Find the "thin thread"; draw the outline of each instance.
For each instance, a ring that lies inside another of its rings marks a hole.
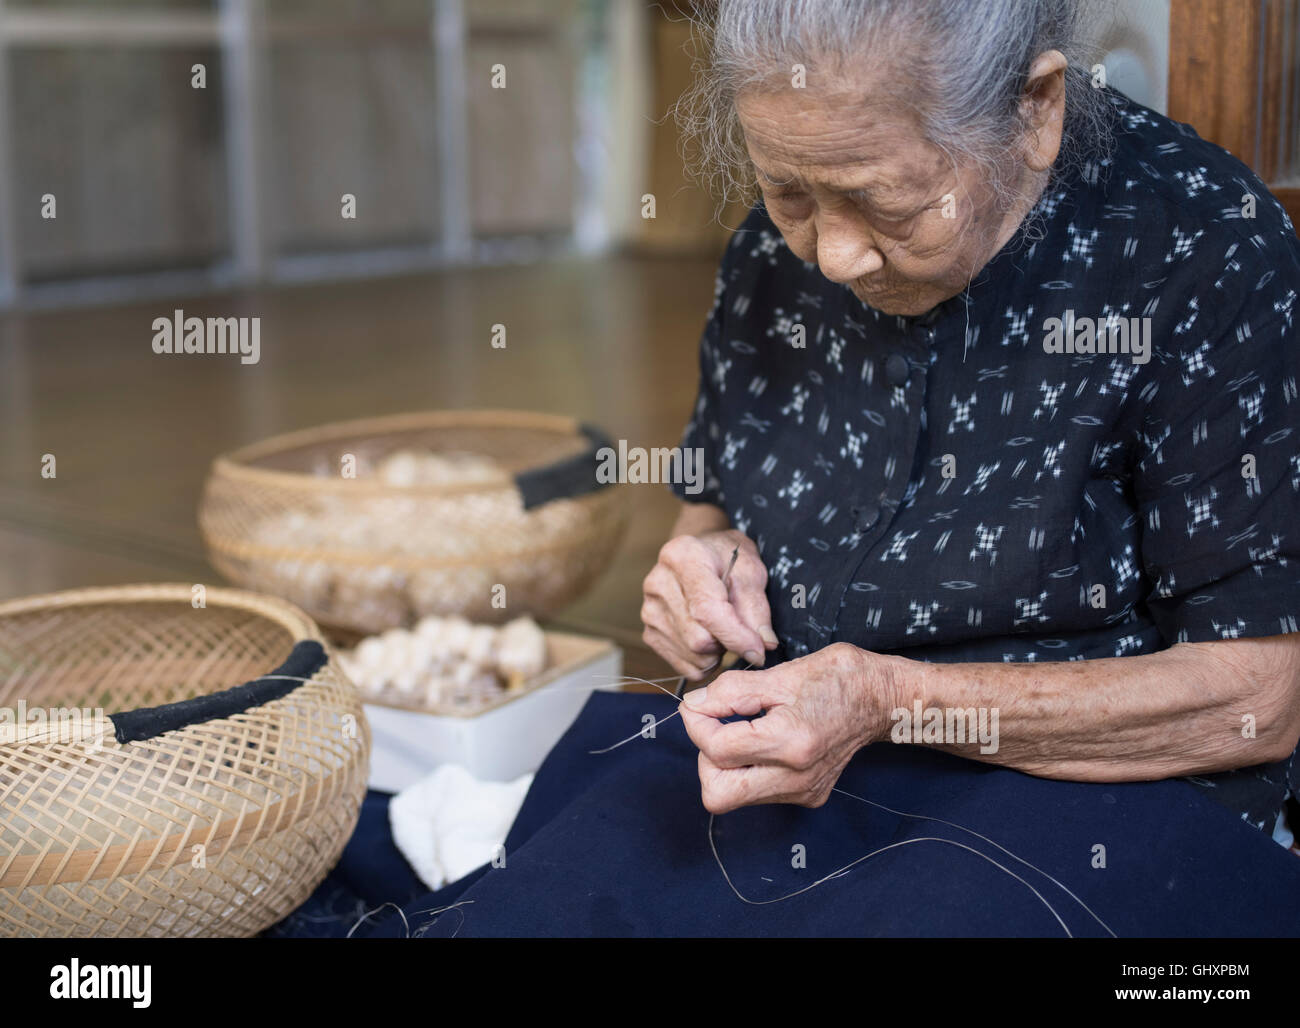
[[[1028,882],[989,856],[966,844],[939,837],[919,837],[895,842],[872,851],[807,886],[783,896],[765,900],[752,900],[741,894],[732,881],[718,853],[713,834],[714,815],[710,815],[708,834],[711,849],[726,882],[736,896],[745,903],[752,905],[765,905],[785,901],[815,888],[827,881],[842,875],[855,866],[881,853],[910,844],[929,841],[949,844],[968,851],[984,859],[1027,887],[1053,915],[1068,937],[1074,938],[1068,927],[1050,903]]]
[[[602,749],[588,751],[590,755],[598,755],[607,753],[624,745],[639,737],[652,738],[644,734],[648,731],[652,731],[678,715],[680,711],[675,712],[649,725],[645,725],[642,729],[630,736],[617,742],[610,746]]]
[[[963,340],[963,364],[967,360],[970,342],[970,312],[971,300],[969,292],[973,278],[968,284],[962,295],[965,314],[965,326]]]
[[[1070,938],[1074,936],[1056,910],[1034,886],[1002,864],[971,846],[949,839],[938,837],[919,837],[887,845],[862,856],[811,884],[784,896],[766,900],[752,900],[741,894],[732,881],[718,852],[713,831],[715,816],[711,814],[708,829],[710,847],[725,881],[739,899],[750,905],[765,905],[787,900],[844,875],[856,865],[885,851],[915,842],[931,841],[945,843],[976,854],[1025,886],[1049,911]],[[832,791],[899,816],[935,822],[967,833],[993,846],[1024,866],[1037,872],[1064,892],[1113,938],[1119,937],[1094,911],[1071,890],[1052,875],[990,838],[972,829],[945,819],[898,810],[834,786]],[[630,736],[604,749],[588,751],[592,755],[605,754],[644,735],[647,730],[656,728],[680,713],[680,709],[667,717],[659,719]],[[629,676],[629,680],[653,685],[674,698],[675,694],[651,681]]]
[[[358,927],[368,919],[375,914],[390,906],[397,910],[403,921],[406,933],[406,938],[410,938],[410,926],[405,914],[400,906],[392,901],[389,901],[382,904],[378,907],[366,913],[354,924],[345,937],[350,939]]]
[[[628,743],[639,737],[651,738],[644,733],[653,730],[680,714],[680,709],[665,717],[657,720],[652,724],[643,726],[640,730],[630,736],[602,749],[588,751],[589,755],[599,755],[607,753]],[[676,693],[659,685],[655,680],[648,680],[628,676],[628,680],[651,685],[675,700],[679,699]]]
[[[1081,907],[1102,927],[1114,938],[1118,938],[1107,924],[1085,903],[1067,887],[1054,877],[988,837],[961,825],[938,818],[895,810],[882,804],[848,792],[837,787],[833,787],[833,791],[894,814],[912,818],[937,822],[971,834],[992,845],[1024,865],[1031,868],[1041,874],[1063,891]]]
[[[624,681],[618,684],[622,685],[634,682],[649,685],[655,688],[675,700],[680,699],[673,691],[663,686],[659,683],[663,681],[672,681],[672,678],[667,679],[651,680],[644,679],[626,675]]]
[[[345,938],[351,938],[356,929],[369,918],[388,907],[393,907],[398,913],[404,924],[406,939],[412,938],[409,921],[402,907],[392,901],[388,901],[370,911],[364,913],[348,932]],[[417,938],[436,922],[438,915],[465,905],[472,904],[474,900],[464,900],[444,907],[412,912],[435,915],[433,919],[417,930]],[[460,911],[462,919],[457,931],[464,925],[464,912]]]
[[[611,691],[617,690],[624,686],[635,682],[652,686],[672,697],[672,692],[658,685],[655,680],[648,680],[632,678],[625,678],[620,681],[611,679],[607,684],[566,686],[562,688],[555,686],[543,687],[521,694],[531,697],[539,697],[554,696],[575,693],[589,693],[602,690]],[[676,681],[675,678],[668,681]]]
[[[466,922],[466,915],[461,906],[473,904],[474,900],[464,900],[447,906],[423,911],[415,911],[416,914],[430,914],[434,915],[431,920],[417,928],[413,936],[408,934],[408,938],[422,938],[427,931],[436,924],[439,916],[448,911],[455,909],[460,916],[460,922],[450,938],[455,938]]]
[[[661,686],[660,683],[679,681],[678,675],[659,679],[645,679],[627,676],[600,675],[591,677],[610,680],[605,684],[574,685],[565,687],[553,686],[546,686],[527,691],[518,695],[525,695],[531,698],[542,698],[575,693],[590,693],[602,690],[616,690],[633,683],[649,685],[675,699],[679,699],[674,692]],[[268,678],[291,678],[292,676],[269,676],[262,676]],[[306,682],[314,679],[293,679]],[[368,701],[369,697],[362,697]]]
[[[679,681],[679,675],[656,679],[647,679],[630,676],[599,675],[592,678],[609,679],[606,685],[578,685],[561,688],[552,686],[540,688],[524,694],[530,696],[542,696],[581,692],[592,692],[600,690],[614,690],[633,683],[648,685],[675,699],[681,699],[670,689],[663,687],[661,683]]]
[[[743,901],[755,905],[763,905],[789,899],[842,875],[856,865],[884,851],[914,842],[927,841],[943,842],[975,853],[1026,886],[1047,908],[1062,926],[1068,937],[1074,937],[1057,912],[1036,889],[1022,878],[992,858],[974,848],[953,840],[936,837],[922,837],[891,844],[873,851],[857,859],[808,886],[784,896],[769,900],[753,901],[742,895],[731,880],[718,852],[713,832],[715,816],[710,814],[708,834],[711,849],[725,880],[734,893]],[[900,816],[936,822],[968,833],[992,845],[1023,865],[1041,874],[1064,892],[1081,907],[1113,938],[1117,938],[1116,933],[1085,903],[1067,887],[1053,876],[990,838],[959,824],[938,818],[901,811],[854,794],[834,786],[832,791]]]
[[[914,843],[935,842],[954,846],[975,854],[1025,886],[1047,909],[1070,938],[1074,937],[1068,926],[1055,909],[1032,884],[993,858],[966,844],[940,837],[918,837],[889,844],[867,853],[805,887],[782,896],[764,900],[753,900],[743,895],[737,888],[729,875],[718,851],[714,834],[715,815],[711,814],[707,831],[711,851],[723,877],[732,892],[744,903],[757,906],[783,902],[816,888],[830,880],[844,876],[855,866],[884,852]],[[834,786],[832,791],[899,816],[936,822],[968,833],[992,845],[1018,862],[1042,875],[1063,891],[1082,908],[1113,938],[1118,938],[1113,930],[1085,903],[1059,880],[990,838],[959,824],[940,818],[901,811]],[[590,755],[601,755],[621,747],[680,714],[680,709],[606,748],[589,751]],[[407,938],[411,937],[409,921],[399,905],[387,902],[363,915],[345,936],[351,938],[356,929],[370,917],[389,906],[394,907],[402,918]],[[673,678],[653,680],[624,676],[619,685],[635,682],[652,686],[675,700],[679,697],[660,683]],[[472,902],[471,900],[424,912],[438,915]],[[436,918],[420,928],[421,933],[435,922]],[[595,687],[584,687],[572,691],[594,691]],[[460,911],[462,921],[456,932],[464,925],[464,912]]]

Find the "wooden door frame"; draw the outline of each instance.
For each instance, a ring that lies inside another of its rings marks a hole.
[[[1290,182],[1275,185],[1284,147],[1273,133],[1261,131],[1263,125],[1279,125],[1278,96],[1291,90],[1296,72],[1294,54],[1288,61],[1282,39],[1290,7],[1292,19],[1300,15],[1300,5],[1294,0],[1171,0],[1168,109],[1169,117],[1193,125],[1201,136],[1220,145],[1253,168],[1287,210],[1295,224],[1300,227],[1300,187]]]

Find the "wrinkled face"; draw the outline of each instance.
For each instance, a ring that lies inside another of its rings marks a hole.
[[[846,286],[862,301],[887,314],[919,315],[960,292],[1014,232],[1026,210],[999,210],[993,192],[976,168],[956,168],[943,152],[923,138],[919,123],[905,104],[865,103],[863,89],[818,92],[810,88],[747,90],[737,99],[737,111],[767,210],[791,249],[801,259],[816,264],[828,279]]]

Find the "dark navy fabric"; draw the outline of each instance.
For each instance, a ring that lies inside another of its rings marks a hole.
[[[428,891],[393,842],[388,819],[389,794],[369,790],[363,802],[358,824],[337,865],[303,905],[263,935],[272,938],[343,938],[367,913],[388,903],[400,905],[410,902]]]
[[[776,634],[792,658],[841,642],[931,662],[1060,661],[1148,654],[1175,644],[1295,633],[1300,612],[1300,356],[1294,317],[1300,282],[1300,242],[1284,209],[1245,165],[1192,130],[1111,91],[1114,143],[1111,153],[1059,171],[1017,233],[963,291],[921,317],[895,317],[874,309],[792,253],[763,205],[755,208],[727,248],[700,348],[699,396],[681,445],[703,455],[703,481],[673,483],[678,497],[722,507],[733,526],[754,540],[770,574],[767,589]],[[1300,762],[1284,762],[1202,778],[1200,784],[1258,828],[1271,830],[1288,792],[1300,792]],[[1075,339],[1087,352],[1054,352],[1049,325],[1148,325],[1150,354],[1098,353],[1091,335]]]
[[[441,892],[405,898],[410,872],[394,866],[386,819],[365,816],[341,863],[358,907],[372,908],[388,898],[402,905],[406,921],[391,909],[366,920],[353,937],[600,936],[1043,936],[1106,937],[1108,932],[1060,887],[1067,887],[1118,936],[1294,936],[1300,933],[1300,860],[1179,779],[1156,783],[1101,785],[1049,781],[919,748],[880,743],[857,754],[840,779],[840,788],[884,805],[974,829],[1016,855],[950,825],[900,816],[837,794],[819,810],[782,806],[752,807],[717,818],[714,835],[725,866],[740,893],[760,901],[800,889],[878,847],[901,843],[800,896],[770,905],[748,906],[729,889],[708,846],[708,814],[700,805],[695,749],[676,718],[658,727],[654,739],[638,739],[605,755],[589,754],[636,730],[645,712],[663,717],[675,708],[665,696],[596,694],[544,763],[507,838],[505,868],[485,868]],[[295,915],[281,934],[329,934]],[[984,858],[997,861],[1025,881],[1010,877]],[[1056,909],[1064,928],[1029,887]],[[807,867],[794,867],[801,846]],[[354,920],[331,929],[344,935]],[[1094,866],[1102,846],[1105,868]]]

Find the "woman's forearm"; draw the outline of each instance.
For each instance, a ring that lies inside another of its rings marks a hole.
[[[683,503],[679,514],[672,529],[671,536],[688,535],[696,535],[716,531],[723,531],[731,527],[728,515],[720,507],[703,503],[699,504]]]
[[[1285,759],[1300,736],[1300,635],[1179,645],[1153,655],[1054,663],[894,664],[895,710],[945,711],[945,721],[955,726],[983,714],[985,730],[996,724],[996,753],[978,743],[955,743],[952,736],[936,747],[1044,777],[1088,781],[1155,780],[1172,776],[1209,773]],[[923,723],[901,741],[923,741]],[[946,711],[966,711],[966,717],[947,718]]]

